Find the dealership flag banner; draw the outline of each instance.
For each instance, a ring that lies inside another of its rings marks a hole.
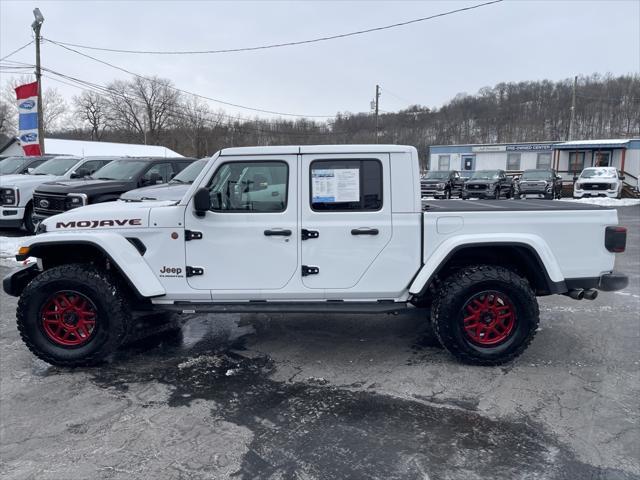
[[[19,131],[18,138],[26,156],[38,156],[42,154],[39,143],[38,132],[38,117],[39,113],[37,108],[38,88],[38,82],[28,83],[15,88],[19,114]]]

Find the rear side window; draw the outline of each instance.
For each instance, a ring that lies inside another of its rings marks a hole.
[[[310,168],[310,190],[311,196],[310,203],[313,211],[372,211],[381,210],[383,203],[383,175],[381,162],[376,159],[338,160],[317,160],[312,162]]]

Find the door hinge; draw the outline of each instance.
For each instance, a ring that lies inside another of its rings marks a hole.
[[[185,230],[185,241],[195,240],[199,240],[203,238],[203,236],[202,232],[198,231]]]
[[[301,231],[301,240],[305,240],[317,238],[319,237],[319,231],[303,229]]]
[[[198,267],[186,266],[186,277],[199,276],[204,275],[204,268],[200,267]]]
[[[319,268],[315,266],[311,266],[303,265],[302,268],[302,276],[314,275],[319,274]]]

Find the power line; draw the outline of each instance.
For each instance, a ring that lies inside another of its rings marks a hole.
[[[86,91],[90,91],[104,97],[108,95],[122,98],[128,101],[135,102],[143,106],[146,105],[141,97],[137,96],[130,96],[113,90],[107,87],[89,82],[57,72],[46,68],[42,68],[47,72],[66,79],[75,83],[70,83],[47,75],[45,76],[51,80]],[[220,114],[220,117],[226,117],[227,119],[240,121],[246,123],[238,126],[238,128],[253,131],[258,133],[294,136],[329,136],[348,135],[348,132],[291,132],[279,130],[260,128],[246,125],[251,122],[251,120],[230,116],[226,114]],[[183,111],[179,111],[166,109],[170,116],[185,119],[195,119],[196,116],[187,114]],[[215,126],[222,125],[222,120],[207,118],[204,114],[200,119]],[[227,126],[232,125],[229,120]]]
[[[191,92],[175,87],[166,84],[150,77],[147,77],[129,70],[123,67],[118,66],[71,48],[49,39],[46,39],[46,41],[67,50],[102,64],[142,79],[155,83],[160,83],[165,86],[181,93],[208,100],[225,105],[229,106],[258,112],[283,116],[303,117],[312,118],[335,118],[335,115],[310,115],[275,111],[250,107],[225,101]]]
[[[22,50],[33,43],[34,43],[34,40],[31,40],[31,41],[15,50],[7,55],[1,58],[0,57],[0,61],[2,61],[8,58]]]
[[[262,50],[285,47],[328,41],[401,27],[442,17],[487,6],[501,2],[504,0],[493,0],[487,2],[453,10],[429,16],[377,27],[340,34],[325,36],[299,41],[263,45],[259,46],[235,48],[212,50],[178,51],[149,51],[118,49],[92,46],[59,41],[57,43],[68,46],[101,51],[132,54],[171,55],[217,54],[242,52]]]

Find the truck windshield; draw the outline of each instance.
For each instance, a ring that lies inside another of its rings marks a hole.
[[[0,174],[10,174],[16,172],[28,162],[28,157],[9,157],[0,162]]]
[[[79,160],[78,158],[58,157],[59,158],[54,158],[45,162],[33,170],[32,175],[50,175],[61,176],[66,174],[73,166],[77,164]]]
[[[612,178],[616,177],[616,171],[612,169],[594,168],[590,168],[583,171],[580,176],[582,178],[592,178],[596,177],[607,178]]]
[[[106,180],[131,180],[144,168],[150,163],[146,160],[138,160],[123,159],[117,160],[111,162],[95,172],[91,177],[95,179]]]
[[[531,171],[527,171],[523,172],[521,179],[524,180],[544,180],[548,179],[552,176],[551,171],[542,170],[540,171],[533,170]]]
[[[206,164],[208,160],[202,159],[192,163],[175,176],[175,177],[167,183],[172,184],[189,184],[193,183],[195,179],[199,174]]]
[[[499,177],[499,172],[497,171],[485,170],[479,170],[481,171],[477,171],[472,175],[471,179],[487,179],[485,180],[498,179]]]
[[[446,179],[450,176],[448,171],[431,171],[429,172],[428,172],[425,178],[426,179]]]

